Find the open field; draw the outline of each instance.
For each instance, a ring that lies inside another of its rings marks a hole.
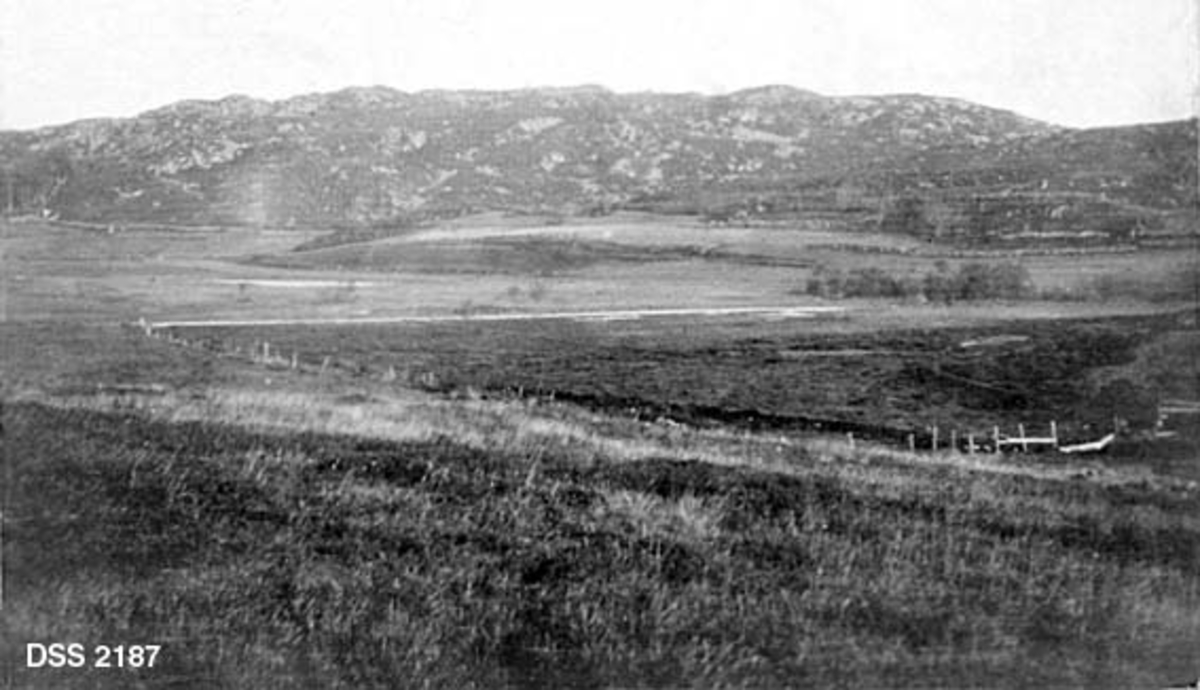
[[[200,320],[148,322],[146,327],[152,330],[190,328],[310,325],[369,325],[419,323],[468,323],[543,321],[577,321],[590,322],[629,321],[645,319],[726,317],[773,320],[837,317],[845,313],[844,307],[821,305],[817,306],[766,306],[584,311],[558,312],[502,312],[496,313],[465,311],[448,315],[424,316],[367,317],[335,319],[268,319],[237,321]]]
[[[1091,298],[1097,281],[1140,281],[1146,293],[1164,289],[1171,278],[1186,271],[1195,272],[1199,258],[1192,252],[1169,249],[1096,248],[1090,251],[986,251],[964,252],[899,235],[851,230],[840,225],[811,227],[802,222],[744,227],[709,226],[699,221],[631,215],[614,219],[587,219],[558,224],[519,223],[512,219],[493,219],[494,224],[464,223],[413,231],[391,238],[261,259],[265,264],[314,270],[357,269],[373,272],[410,271],[476,273],[533,273],[546,277],[624,262],[658,267],[665,262],[699,259],[703,261],[761,268],[781,266],[793,269],[797,287],[816,270],[841,271],[879,269],[900,279],[918,279],[939,267],[952,271],[967,263],[1012,261],[1015,256],[1029,273],[1034,293]]]
[[[768,321],[733,319],[721,323],[685,315],[652,324],[566,320],[506,321],[456,319],[442,323],[378,324],[216,325],[174,329],[196,346],[224,353],[256,353],[266,343],[281,357],[311,368],[331,366],[363,376],[390,376],[405,384],[447,391],[477,390],[488,394],[553,396],[602,410],[652,419],[662,416],[693,424],[730,424],[746,428],[840,432],[902,445],[909,434],[927,448],[932,425],[941,427],[943,446],[954,437],[965,444],[970,434],[984,442],[997,425],[1012,431],[1019,424],[1045,429],[1054,421],[1064,439],[1089,440],[1108,432],[1114,415],[1128,415],[1112,402],[1098,400],[1094,373],[1132,361],[1138,348],[1165,337],[1181,353],[1190,346],[1177,340],[1178,316],[1002,322],[919,331],[908,329],[836,332],[820,319]],[[1200,383],[1195,363],[1176,362],[1170,385],[1145,374],[1132,380],[1170,395],[1187,397]],[[1195,457],[1195,428],[1176,443],[1138,452],[1162,455]]]
[[[0,238],[0,256],[4,256],[3,307],[8,318],[19,320],[149,320],[222,319],[382,317],[437,314],[821,305],[825,302],[802,293],[813,272],[873,267],[903,279],[916,279],[936,269],[940,260],[949,271],[980,259],[868,253],[805,244],[826,231],[794,231],[778,228],[711,228],[637,219],[616,243],[538,238],[496,240],[494,236],[420,241],[405,237],[307,252],[287,251],[312,237],[312,232],[223,230],[130,229],[114,232],[33,222],[5,223]],[[1018,259],[1029,273],[1033,293],[1065,298],[1074,305],[1047,299],[1000,306],[999,317],[1144,312],[1148,298],[1179,301],[1181,279],[1197,260],[1187,252],[1148,251],[1136,253],[1028,256]],[[915,323],[944,322],[949,312],[928,308],[917,300],[891,300],[882,305],[845,302],[851,308],[867,307],[872,317]],[[787,245],[714,251],[705,236],[712,233],[740,233],[752,244],[766,238]],[[610,225],[600,223],[575,227],[580,233],[601,232]],[[472,227],[439,229],[444,235],[485,231]],[[349,253],[355,261],[330,261],[330,252]],[[984,316],[998,307],[986,305],[974,310]],[[1008,262],[1014,259],[1001,254],[990,261]],[[646,242],[669,241],[647,249]],[[508,225],[488,232],[513,231]]]
[[[140,372],[182,387],[179,395],[151,393],[140,403],[86,392],[104,411],[64,398],[7,404],[4,419],[15,487],[5,555],[10,565],[2,647],[18,651],[27,640],[135,638],[165,645],[160,667],[113,679],[69,670],[53,672],[53,687],[127,687],[131,681],[187,687],[386,687],[402,676],[432,687],[787,685],[1058,687],[1157,687],[1194,673],[1192,650],[1200,640],[1199,494],[1194,486],[1085,464],[1044,473],[1033,465],[972,469],[965,458],[930,461],[869,447],[859,449],[784,436],[683,430],[587,415],[569,407],[451,401],[340,381],[321,394],[282,371],[247,391],[248,370],[219,383],[197,353],[166,355]],[[17,685],[48,678],[14,668]]]
[[[1104,388],[1121,381],[1154,398],[1189,398],[1200,386],[1194,304],[1143,300],[924,303],[912,300],[827,300],[796,294],[811,261],[869,256],[922,270],[936,259],[795,246],[794,266],[731,257],[739,228],[669,227],[675,238],[642,254],[627,253],[655,227],[648,218],[605,219],[577,229],[584,238],[543,237],[521,219],[473,219],[380,242],[379,246],[423,245],[442,259],[359,267],[269,265],[305,238],[284,233],[184,235],[141,229],[111,235],[75,228],[8,225],[4,235],[0,378],[5,469],[5,605],[0,626],[0,658],[14,687],[390,687],[403,678],[420,687],[1161,687],[1200,676],[1200,473],[1194,428],[1168,442],[1133,442],[1118,453],[1087,457],[907,452],[902,438],[936,422],[965,432],[1060,421],[1062,434],[1088,440],[1118,410]],[[26,641],[162,643],[162,665],[123,675],[25,670],[18,662]],[[1191,257],[1150,254],[1019,258],[1033,273],[1088,285],[1095,275],[1171,271]],[[151,338],[135,323],[153,321],[351,319],[350,324],[162,327]],[[725,232],[726,251],[686,249],[703,232]],[[551,317],[634,310],[660,312],[637,320]],[[836,309],[817,318],[780,318],[766,308]],[[487,251],[523,258],[493,269]],[[265,341],[274,358],[253,361]],[[428,322],[365,324],[395,317]]]
[[[489,213],[461,217],[432,227],[407,231],[387,240],[382,244],[418,244],[430,242],[477,242],[481,240],[542,239],[570,242],[592,242],[648,248],[691,247],[710,251],[723,248],[744,254],[759,254],[814,246],[845,245],[867,248],[916,250],[926,246],[924,242],[900,235],[855,230],[843,221],[807,221],[800,219],[768,223],[760,222],[752,226],[713,225],[691,216],[666,216],[648,213],[620,212],[609,216],[581,218],[518,216]]]
[[[29,639],[142,639],[164,644],[164,664],[140,680],[199,687],[384,686],[397,677],[418,677],[432,687],[829,684],[892,687],[940,685],[1143,687],[1188,677],[1200,632],[1197,491],[1192,484],[1092,461],[1050,468],[1018,459],[977,463],[950,454],[930,458],[779,433],[687,429],[516,401],[457,401],[333,373],[324,378],[267,370],[104,327],[65,333],[43,326],[8,326],[7,336],[29,348],[26,386],[5,409],[6,446],[17,483],[6,553],[10,568],[3,646],[12,651]],[[59,671],[54,687],[126,687],[130,681]],[[52,362],[35,356],[50,341],[61,347]]]

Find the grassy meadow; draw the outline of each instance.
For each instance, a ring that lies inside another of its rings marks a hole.
[[[1187,251],[1149,250],[1138,252],[963,256],[891,235],[805,227],[711,228],[691,219],[665,219],[631,214],[611,219],[578,219],[550,226],[544,220],[483,217],[371,241],[295,252],[315,235],[312,231],[142,228],[102,229],[33,222],[4,222],[0,248],[4,261],[5,314],[12,320],[150,320],[377,317],[481,311],[518,312],[827,303],[804,292],[814,275],[868,269],[911,282],[938,270],[956,271],[969,263],[1004,264],[1017,260],[1029,273],[1030,293],[1016,302],[959,305],[968,320],[972,311],[1006,310],[1009,315],[1104,313],[1144,310],[1149,303],[1191,300],[1197,257]],[[921,325],[948,315],[915,299],[844,301],[851,307],[869,310],[864,327],[878,327],[880,317]]]
[[[492,273],[474,253],[469,272],[264,266],[256,257],[287,254],[286,237],[210,234],[194,252],[146,229],[119,252],[98,235],[87,242],[10,225],[3,242],[6,317],[0,325],[4,522],[0,673],[6,688],[268,688],[951,687],[1158,688],[1200,676],[1200,492],[1192,466],[1168,472],[1155,460],[920,453],[808,431],[683,424],[469,386],[441,388],[351,367],[289,367],[145,337],[136,318],[451,313],[465,304],[522,311],[643,306],[831,303],[794,295],[805,274],[795,267],[744,265],[706,256],[633,261],[611,253],[555,268],[518,262]],[[1057,300],[932,304],[878,300],[839,300],[854,309],[846,319],[749,324],[735,320],[632,322],[603,336],[662,357],[666,340],[721,358],[718,346],[775,347],[771,338],[854,336],[875,331],[988,327],[1024,317],[1037,333],[1052,332],[1057,319],[1157,313],[1177,307],[1135,297],[1121,302]],[[1098,381],[1124,376],[1167,391],[1180,382],[1162,363],[1187,367],[1196,329],[1183,321],[1160,336],[1134,341],[1120,360],[1084,372]],[[162,644],[155,669],[25,669],[25,643]],[[522,334],[467,323],[463,351]],[[650,220],[597,220],[615,238],[643,233]],[[405,330],[382,330],[388,348],[405,349]],[[490,236],[491,220],[445,227]],[[566,330],[599,342],[595,324]],[[346,351],[370,342],[343,330]],[[297,348],[305,343],[302,328],[288,331]]]
[[[355,433],[256,430],[222,420],[174,421],[148,413],[101,411],[24,402],[6,407],[6,446],[15,480],[8,533],[4,645],[10,653],[29,640],[140,641],[165,645],[159,668],[109,677],[92,672],[13,670],[17,684],[52,679],[55,687],[129,687],[131,679],[176,687],[393,687],[399,678],[424,687],[866,686],[1149,687],[1191,672],[1200,632],[1200,496],[1192,489],[1130,481],[1094,482],[908,462],[888,452],[795,444],[763,451],[764,440],[688,439],[676,447],[653,432],[571,435],[574,425],[513,410],[479,410],[473,440],[434,415],[409,427],[409,440],[374,439]],[[318,419],[330,410],[305,405]]]

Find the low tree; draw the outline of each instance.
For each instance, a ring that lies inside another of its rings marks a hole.
[[[935,264],[935,270],[926,274],[923,279],[922,284],[923,293],[927,300],[934,302],[942,302],[949,304],[953,302],[955,298],[953,286],[954,281],[949,272],[949,265],[943,260],[938,260]]]
[[[907,296],[905,286],[901,281],[877,266],[853,270],[846,279],[843,291],[846,297],[886,297],[891,298]]]

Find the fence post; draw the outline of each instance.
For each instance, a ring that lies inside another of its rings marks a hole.
[[[1058,446],[1058,437],[1057,424],[1055,420],[1051,420],[1050,424],[1051,434],[1055,448],[1059,447]]]
[[[915,452],[916,448],[915,438],[915,434],[911,433],[908,436],[908,443],[910,452]]]
[[[994,453],[998,454],[1001,453],[1000,436],[1000,431],[998,425],[994,425],[993,430],[994,449]]]
[[[932,432],[931,449],[936,452],[938,448],[939,432],[939,427],[935,424],[932,428]]]
[[[950,447],[952,451],[958,451],[958,433],[956,428],[951,430],[951,442]]]
[[[853,450],[855,447],[855,440],[853,432],[847,432],[847,438],[850,449]]]
[[[1022,452],[1028,453],[1028,443],[1026,439],[1025,429],[1022,423],[1018,423],[1018,430],[1021,440]]]
[[[975,451],[975,442],[973,433],[968,433],[968,455],[974,455]]]

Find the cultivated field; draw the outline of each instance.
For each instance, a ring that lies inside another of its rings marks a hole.
[[[536,219],[477,217],[363,244],[292,253],[310,235],[232,231],[95,230],[28,223],[6,225],[2,244],[6,318],[0,328],[5,473],[4,602],[0,641],[7,679],[16,687],[691,687],[1160,687],[1200,676],[1200,468],[1195,427],[1182,424],[1169,439],[1143,427],[1106,455],[971,454],[946,448],[946,436],[1058,422],[1062,435],[1088,441],[1121,416],[1142,423],[1113,391],[1135,391],[1142,409],[1161,399],[1198,397],[1195,308],[1155,282],[1192,265],[1179,253],[971,258],[831,246],[818,229],[716,227],[632,216],[549,225]],[[1059,280],[1075,294],[999,301],[819,298],[801,290],[819,263],[926,272],[938,261],[1021,261],[1035,281]],[[22,668],[26,641],[162,644],[159,666],[120,674]],[[436,323],[255,325],[264,320],[437,316]],[[1118,299],[1095,299],[1095,278],[1126,273],[1139,287]],[[547,315],[637,309],[671,312],[607,321]],[[742,310],[756,307],[837,308],[808,319]],[[152,327],[157,321],[242,320],[242,325]],[[942,427],[942,449],[928,451],[932,424]],[[679,309],[735,309],[707,316]]]

